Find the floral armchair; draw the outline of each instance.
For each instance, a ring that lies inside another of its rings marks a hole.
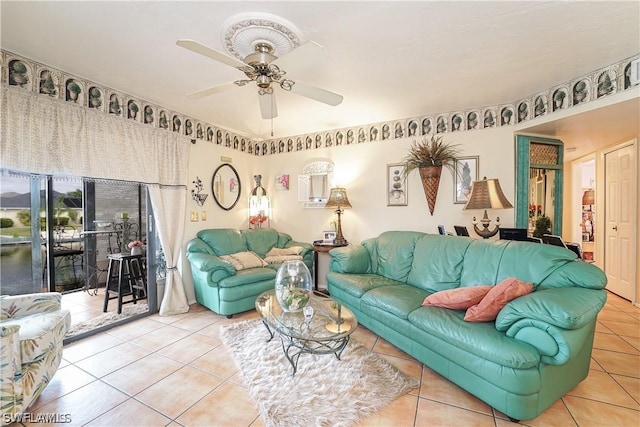
[[[1,340],[0,357],[0,415],[3,423],[14,416],[23,412],[40,394],[52,378],[59,366],[62,358],[63,340],[70,326],[71,318],[69,311],[61,309],[61,293],[36,293],[27,295],[9,296],[0,296],[0,336]]]

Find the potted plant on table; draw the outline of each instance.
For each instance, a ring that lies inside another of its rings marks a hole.
[[[128,247],[131,251],[131,255],[142,255],[143,253],[143,249],[144,243],[139,240],[135,240],[137,241],[132,241],[128,243]]]
[[[552,224],[550,218],[543,214],[543,215],[537,218],[535,222],[535,228],[532,234],[535,237],[543,237],[544,234],[551,234]]]
[[[443,166],[447,168],[453,173],[455,173],[455,164],[459,157],[459,145],[446,143],[441,136],[432,136],[429,140],[419,141],[414,141],[409,149],[409,153],[404,159],[405,165],[405,175],[416,169],[419,171],[431,215],[433,215],[438,191],[441,173]]]

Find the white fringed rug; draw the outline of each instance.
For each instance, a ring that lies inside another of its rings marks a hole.
[[[72,324],[69,330],[65,336],[67,338],[86,332],[90,331],[99,327],[104,326],[131,317],[135,315],[144,313],[148,311],[148,305],[145,303],[140,303],[138,304],[128,304],[122,308],[122,313],[118,314],[114,311],[105,313],[99,316],[76,324]]]
[[[405,375],[393,366],[352,339],[338,360],[333,354],[323,355],[302,354],[299,359],[296,374],[292,377],[292,367],[285,357],[280,339],[277,335],[268,343],[269,334],[259,318],[235,323],[221,327],[221,338],[231,350],[267,426],[352,426],[365,416],[372,414],[385,405],[418,386],[418,381]]]

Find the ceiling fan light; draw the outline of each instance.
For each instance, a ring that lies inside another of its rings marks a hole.
[[[271,80],[269,77],[262,75],[261,75],[256,78],[256,82],[258,86],[259,87],[263,89],[269,88],[270,86]]]

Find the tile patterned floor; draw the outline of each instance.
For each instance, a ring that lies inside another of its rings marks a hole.
[[[110,330],[65,346],[62,365],[49,385],[31,408],[32,412],[72,413],[72,425],[111,426],[264,426],[231,355],[219,338],[219,325],[257,317],[255,311],[244,313],[229,320],[195,304],[187,314],[170,317],[151,316]],[[640,426],[640,309],[610,293],[607,304],[599,316],[590,374],[586,380],[537,418],[523,423],[530,426]],[[362,426],[483,426],[501,427],[513,424],[503,415],[389,344],[361,326],[354,334],[355,338],[406,373],[421,380],[420,386],[361,422]],[[93,304],[101,309],[102,298],[86,296],[86,307],[82,307],[81,296],[76,295],[72,309],[77,319],[90,316]]]

